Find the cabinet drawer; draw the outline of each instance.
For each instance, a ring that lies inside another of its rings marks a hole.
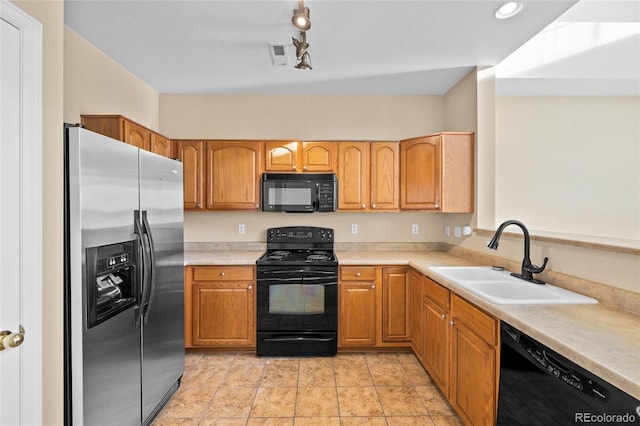
[[[193,275],[194,277],[194,281],[225,281],[254,280],[254,268],[251,266],[202,266],[200,267],[194,267]]]
[[[454,321],[462,323],[490,345],[496,347],[498,340],[498,320],[454,294],[451,298],[452,308],[452,317]]]
[[[429,278],[425,276],[424,283],[424,294],[436,304],[444,310],[447,311],[449,308],[450,301],[449,297],[450,293],[449,290],[435,282]]]
[[[341,280],[346,281],[371,281],[376,279],[376,267],[372,266],[341,266],[340,269],[341,276]]]

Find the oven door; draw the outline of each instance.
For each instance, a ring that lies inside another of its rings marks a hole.
[[[337,283],[337,268],[316,268],[309,266],[291,266],[289,267],[259,267],[257,271],[257,331],[282,332],[296,332],[337,331],[338,288]]]

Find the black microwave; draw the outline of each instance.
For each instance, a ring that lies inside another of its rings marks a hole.
[[[320,174],[269,173],[262,173],[262,211],[307,212],[317,211],[328,212],[337,211],[337,182],[336,175],[332,173]]]

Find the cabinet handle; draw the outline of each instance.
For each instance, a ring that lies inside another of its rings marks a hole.
[[[225,276],[225,272],[223,271],[224,272],[220,272],[220,276]]]
[[[376,204],[372,204],[372,208],[375,209],[376,208]]]
[[[450,320],[449,323],[452,327],[455,323],[454,320]]]
[[[303,170],[306,171],[307,170],[307,166],[305,166],[307,165],[303,166]]]
[[[259,207],[259,204],[257,204],[255,205],[256,209],[259,209],[260,205]]]
[[[367,205],[363,204],[361,205],[362,209],[365,209],[367,207],[365,206]]]
[[[356,274],[356,277],[360,277],[361,275],[360,271],[359,273],[358,271]]]
[[[297,166],[295,165],[291,168],[294,170],[298,169],[297,168]]]
[[[434,206],[437,210],[439,208],[439,204],[436,203]]]
[[[199,204],[196,204],[196,208],[201,208],[201,204],[197,203]]]
[[[252,290],[252,285],[250,285],[246,288],[249,290]]]
[[[371,289],[375,289],[376,285],[375,287],[375,284],[371,286]]]
[[[444,320],[445,318],[446,320],[446,314],[441,314],[440,318]]]

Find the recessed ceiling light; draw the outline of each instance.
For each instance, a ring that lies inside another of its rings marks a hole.
[[[508,2],[501,6],[495,13],[496,18],[500,19],[504,19],[512,17],[519,13],[523,8],[523,3],[519,2],[511,1],[513,2]]]

